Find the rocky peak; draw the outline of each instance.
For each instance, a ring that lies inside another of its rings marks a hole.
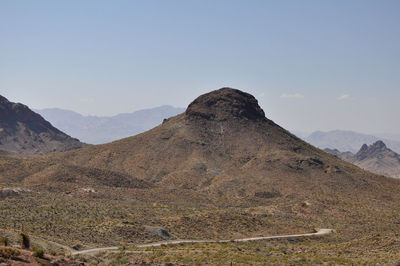
[[[0,95],[0,104],[8,103],[9,102],[8,99]]]
[[[387,147],[383,141],[380,140],[371,145],[371,149],[378,150],[382,150],[383,148],[383,150],[387,149]]]
[[[382,155],[382,153],[387,152],[391,152],[391,150],[387,148],[387,146],[383,143],[385,142],[378,140],[380,141],[378,141],[374,143],[369,146],[365,144],[363,145],[356,155],[355,155],[358,160],[363,160],[366,158],[373,157],[378,155]]]
[[[200,96],[190,103],[185,113],[188,118],[200,118],[217,121],[223,121],[233,119],[262,120],[266,119],[264,112],[258,104],[258,102],[254,96],[236,89],[225,87]]]
[[[363,144],[359,151],[359,153],[362,152],[366,152],[368,149],[369,148],[367,144]]]

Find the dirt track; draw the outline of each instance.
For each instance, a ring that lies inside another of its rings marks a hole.
[[[235,242],[241,242],[256,241],[263,240],[286,239],[298,238],[316,236],[321,236],[332,233],[334,231],[331,229],[319,229],[317,232],[313,233],[300,234],[288,235],[283,235],[263,237],[256,237],[239,239],[229,240],[218,240],[220,241],[214,240],[174,240],[158,242],[146,244],[137,245],[136,247],[140,248],[153,247],[158,247],[162,245],[170,245],[188,243],[186,244],[203,243],[213,243],[220,242],[218,243]],[[119,247],[106,247],[102,248],[97,248],[85,250],[80,251],[72,252],[72,255],[84,254],[88,254],[95,253],[108,250],[117,250]]]

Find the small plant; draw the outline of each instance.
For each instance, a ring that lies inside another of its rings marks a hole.
[[[0,245],[7,246],[8,246],[8,238],[6,237],[0,237]]]
[[[35,246],[33,249],[33,256],[39,258],[43,258],[44,256],[45,251],[44,250],[43,248],[37,247]]]
[[[49,254],[53,256],[57,256],[57,251],[53,250],[50,250]]]
[[[26,233],[22,231],[20,233],[20,244],[22,249],[29,249],[30,247],[30,239],[27,233]]]

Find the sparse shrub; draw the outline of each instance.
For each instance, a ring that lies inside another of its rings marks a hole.
[[[171,263],[172,259],[170,256],[166,256],[164,259],[164,263],[168,264]]]
[[[266,191],[256,192],[254,195],[255,197],[260,198],[264,198],[268,199],[270,198],[281,197],[282,195],[279,191],[275,190],[271,190],[273,191]]]
[[[20,234],[20,244],[22,249],[29,249],[30,247],[30,239],[27,233],[21,231]]]
[[[16,257],[20,255],[20,251],[16,249],[11,248],[7,248],[9,249],[0,250],[0,258],[4,258],[7,259]]]
[[[38,247],[34,246],[36,247],[33,247],[33,256],[39,258],[43,258],[44,256],[45,251],[44,250],[43,248]]]
[[[50,249],[49,254],[53,256],[57,256],[57,251],[53,250],[51,250]]]
[[[7,246],[8,246],[8,238],[6,237],[0,237],[0,245]]]
[[[76,244],[73,246],[71,247],[75,250],[79,250],[82,249],[83,246],[80,244]]]

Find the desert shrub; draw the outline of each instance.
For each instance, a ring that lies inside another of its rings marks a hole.
[[[6,237],[0,237],[0,245],[7,246],[8,246],[8,238]]]
[[[20,251],[16,250],[18,249],[9,248],[7,249],[0,250],[0,257],[3,258],[7,259],[16,257],[20,255]]]
[[[25,249],[29,249],[30,247],[30,239],[27,233],[21,231],[20,234],[20,242],[21,248]]]
[[[57,251],[53,250],[51,250],[50,249],[49,254],[53,256],[57,256]]]
[[[43,258],[44,256],[45,251],[44,250],[43,248],[38,247],[34,246],[36,247],[33,247],[33,256],[39,258]]]
[[[255,197],[260,198],[265,198],[269,199],[270,198],[281,197],[282,195],[279,191],[275,190],[271,190],[273,191],[266,191],[256,192],[254,195]]]

